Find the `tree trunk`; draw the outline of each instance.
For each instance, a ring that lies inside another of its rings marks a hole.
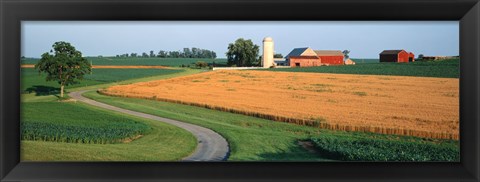
[[[60,97],[63,98],[64,94],[64,85],[61,85],[61,90]]]

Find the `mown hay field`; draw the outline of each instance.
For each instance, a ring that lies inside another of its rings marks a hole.
[[[312,73],[287,72],[222,70],[164,80],[145,82],[128,85],[113,86],[100,91],[107,95],[137,98],[143,98],[181,103],[264,118],[279,121],[288,122],[336,130],[373,132],[377,133],[405,135],[432,138],[458,139],[459,129],[459,80],[455,78],[441,78],[419,77],[364,75]]]

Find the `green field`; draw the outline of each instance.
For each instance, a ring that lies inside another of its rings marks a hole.
[[[52,82],[46,82],[45,78],[32,69],[22,69],[22,121],[25,131],[31,131],[30,136],[23,138],[21,145],[21,159],[29,161],[160,161],[180,160],[195,150],[196,140],[193,135],[177,127],[159,122],[134,117],[109,111],[78,102],[59,102],[57,97],[51,95],[58,93],[59,84]],[[230,161],[323,161],[340,160],[369,161],[373,160],[384,161],[459,161],[459,142],[451,140],[436,140],[366,133],[334,131],[272,121],[248,116],[184,105],[142,99],[109,97],[92,91],[85,93],[87,97],[119,107],[183,121],[210,128],[226,138],[230,146]],[[381,74],[418,76],[423,75],[458,78],[459,59],[435,62],[419,62],[403,64],[393,63],[383,63],[359,64],[352,66],[329,66],[305,68],[269,69],[271,71],[285,71],[330,72],[357,74]],[[197,69],[164,70],[159,69],[95,69],[81,84],[67,87],[68,91],[102,88],[117,84],[124,84],[175,77],[198,73],[205,71]],[[143,136],[128,143],[117,142],[122,139],[138,136],[139,134]],[[153,63],[155,58],[140,58],[151,65],[158,65]],[[310,142],[314,147],[301,146],[299,142]],[[109,132],[113,128],[118,128],[120,132],[116,131]],[[109,133],[109,136],[102,136],[101,133]],[[131,131],[122,130],[126,128],[135,129]],[[132,60],[124,60],[127,64]],[[65,133],[59,137],[57,133]],[[120,60],[117,65],[122,65]]]
[[[101,109],[78,102],[61,102],[53,94],[57,94],[59,85],[54,82],[46,82],[44,77],[32,69],[22,69],[22,116],[21,127],[22,131],[21,160],[26,161],[172,161],[179,160],[193,152],[196,146],[196,138],[190,133],[180,128],[167,124],[155,121],[138,118]],[[175,70],[155,69],[94,69],[92,75],[87,75],[87,79],[76,85],[67,88],[71,90],[92,89],[99,88],[115,84],[121,84],[180,76],[199,72],[202,70],[186,69]],[[41,88],[53,89],[54,92],[45,92],[45,90],[30,90],[30,95],[26,90],[37,85]]]
[[[100,113],[81,104],[66,102],[38,102],[28,103],[22,103],[22,111],[23,115],[21,125],[21,136],[22,140],[54,141],[62,142],[77,143],[98,143],[102,144],[109,143],[119,143],[127,139],[132,139],[138,136],[147,134],[151,128],[142,122],[134,121],[107,113]]]
[[[216,59],[194,58],[142,58],[120,57],[85,57],[90,61],[91,61],[93,65],[148,65],[148,66],[152,65],[156,65],[176,67],[183,65],[189,65],[194,64],[198,61],[203,61],[209,63],[215,62],[215,64],[220,65],[225,65],[228,61],[225,59]],[[21,64],[36,64],[39,59],[31,58],[25,58],[21,60]]]
[[[189,132],[174,126],[155,121],[138,118],[101,109],[95,108],[85,104],[79,103],[45,102],[46,103],[23,103],[22,104],[22,122],[39,121],[57,126],[75,126],[75,131],[70,132],[76,135],[81,134],[87,126],[99,129],[111,130],[111,126],[118,126],[115,122],[122,122],[128,124],[121,127],[140,125],[147,125],[150,129],[144,136],[127,143],[103,144],[88,144],[76,142],[72,143],[62,142],[22,140],[21,145],[21,160],[24,161],[169,161],[178,160],[188,155],[193,152],[196,146],[196,138]],[[56,133],[61,132],[66,132],[64,127],[59,127]],[[87,140],[93,136],[84,136]]]
[[[379,63],[379,59],[367,58],[351,58],[356,64],[371,63]]]
[[[431,153],[439,153],[433,157],[437,160],[446,159],[452,161],[458,161],[458,157],[452,156],[452,152],[458,154],[459,150],[458,145],[458,141],[444,140],[428,140],[412,137],[402,137],[385,135],[354,132],[346,132],[325,130],[311,127],[272,121],[243,115],[224,112],[197,107],[142,99],[110,97],[101,95],[93,91],[83,94],[89,98],[122,108],[138,111],[191,123],[209,128],[217,132],[226,138],[229,143],[231,148],[231,152],[229,160],[234,161],[313,161],[340,160],[345,159],[320,150],[322,152],[311,152],[298,144],[299,141],[307,141],[313,138],[335,138],[352,140],[357,141],[388,141],[392,144],[401,146],[406,143],[416,147],[435,145],[437,148],[432,148]],[[388,152],[388,149],[369,145],[371,154],[375,156],[382,153]],[[405,161],[423,161],[430,158],[420,158],[413,157],[409,158],[401,158]],[[348,146],[348,154],[353,154],[354,148]],[[408,155],[415,156],[417,153],[408,153]],[[443,150],[446,148],[450,150]]]
[[[418,142],[380,139],[376,138],[355,138],[355,139],[344,137],[333,137],[323,136],[323,137],[311,139],[319,151],[329,157],[345,161],[460,161],[460,154],[458,148],[459,146],[454,144],[440,145],[434,143],[424,142]]]
[[[84,79],[78,84],[67,86],[66,89],[102,84],[127,80],[132,79],[139,78],[162,75],[177,73],[184,71],[185,70],[163,69],[93,69],[91,75],[85,75]],[[34,92],[38,95],[46,95],[55,94],[59,93],[60,86],[57,82],[53,81],[46,82],[45,78],[45,74],[39,74],[37,70],[30,68],[21,68],[21,91],[24,93],[32,93]]]
[[[364,64],[348,65],[330,66],[308,67],[285,68],[277,69],[268,69],[268,71],[300,72],[330,73],[349,74],[385,75],[408,76],[430,77],[453,78],[459,78],[460,74],[460,60],[455,58],[454,60],[432,61],[420,61],[408,63],[374,63]]]

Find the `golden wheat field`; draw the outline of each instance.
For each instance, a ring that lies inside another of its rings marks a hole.
[[[458,139],[459,131],[459,79],[418,77],[363,75],[311,73],[226,70],[221,70],[163,80],[145,82],[128,85],[112,86],[100,92],[105,94],[115,96],[152,99],[193,105],[280,121],[301,124],[330,129],[353,131],[361,131],[435,138]]]

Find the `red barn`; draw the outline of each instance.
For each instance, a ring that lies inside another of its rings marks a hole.
[[[339,50],[315,50],[314,52],[320,57],[322,66],[323,65],[343,65],[344,63],[344,54]]]
[[[303,67],[320,66],[321,64],[321,58],[317,56],[317,55],[312,49],[307,47],[308,48],[296,48],[291,51],[286,57],[287,62],[290,67]]]
[[[410,60],[410,53],[404,50],[385,50],[380,53],[380,62],[409,62]],[[413,56],[413,53],[412,54]],[[412,60],[413,62],[413,59]]]
[[[411,52],[409,52],[409,62],[414,62],[415,61],[414,56],[415,55]]]

